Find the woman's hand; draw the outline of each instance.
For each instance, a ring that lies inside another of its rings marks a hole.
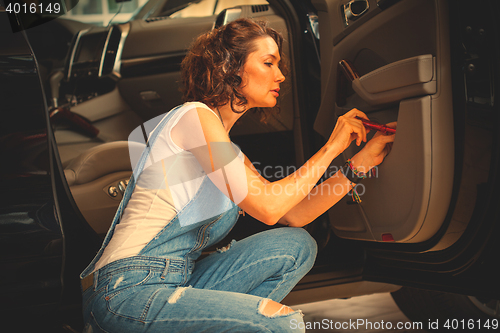
[[[355,139],[358,146],[363,142],[367,141],[366,137],[367,131],[360,120],[355,118],[356,116],[368,119],[366,115],[361,111],[357,109],[353,109],[343,115],[339,117],[330,137],[327,144],[333,145],[337,148],[339,152],[343,152],[350,144]]]
[[[371,140],[367,143],[363,149],[359,152],[351,159],[354,166],[357,170],[361,171],[366,173],[372,168],[380,164],[388,154],[390,151],[395,138],[395,134],[391,135],[385,135],[381,132],[377,132]],[[396,128],[398,122],[393,122],[385,125],[391,128]]]

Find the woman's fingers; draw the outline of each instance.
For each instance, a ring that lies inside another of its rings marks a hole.
[[[395,139],[395,134],[391,134],[393,135],[380,135],[377,139],[379,142],[380,147],[382,148],[380,152],[380,153],[384,159],[387,155],[388,155],[392,148],[393,143]]]
[[[382,135],[379,136],[379,138],[382,142],[386,143],[393,142],[395,139],[396,134],[384,135],[381,133]]]
[[[345,150],[353,140],[356,140],[356,145],[360,146],[362,142],[367,142],[367,134],[368,130],[364,126],[361,120],[355,118],[357,117],[369,120],[365,113],[357,109],[352,109],[343,115],[339,117],[339,118],[333,132],[332,131],[331,139],[341,145],[343,151]]]
[[[359,117],[369,120],[365,113],[355,108],[353,108],[345,114],[343,115],[352,118]]]
[[[382,147],[383,147],[394,142],[395,138],[395,134],[389,135],[385,135],[381,133],[380,134],[380,135],[375,136],[371,139],[376,141],[373,142]]]
[[[353,127],[354,132],[357,134],[356,142],[357,146],[360,146],[362,142],[367,142],[367,130],[364,126],[360,119],[353,118],[348,119],[351,123]]]
[[[360,146],[363,141],[366,142],[366,130],[361,121],[350,116],[346,115],[342,116],[344,123],[344,125],[349,132],[350,138],[349,143],[356,139],[356,146]]]
[[[352,119],[361,130],[362,135],[357,139],[357,145],[360,146],[362,141],[363,142],[367,142],[367,137],[366,137],[369,130],[367,130],[360,119],[356,119],[356,117],[362,118],[368,120],[369,120],[365,113],[355,108],[351,110],[345,115]]]
[[[397,122],[391,122],[384,125],[388,127],[390,128],[397,129]],[[377,131],[374,136],[373,138],[375,138],[381,136],[392,136],[395,134],[391,135],[389,135],[382,133],[384,132]]]
[[[397,127],[397,122],[389,122],[391,123],[387,123],[386,126],[392,128],[396,129]]]

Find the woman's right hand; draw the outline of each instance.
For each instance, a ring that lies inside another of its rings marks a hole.
[[[360,146],[362,142],[366,142],[367,140],[366,136],[367,132],[361,121],[361,120],[354,118],[356,117],[360,117],[368,120],[368,117],[361,111],[355,108],[345,114],[339,117],[330,137],[327,144],[334,146],[339,152],[343,152],[350,145],[353,140],[356,140],[356,145]]]

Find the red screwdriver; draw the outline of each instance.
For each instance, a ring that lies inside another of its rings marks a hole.
[[[396,129],[391,128],[385,125],[380,124],[376,122],[367,120],[363,118],[357,116],[354,118],[361,120],[365,128],[382,132],[385,135],[394,134],[396,133]]]

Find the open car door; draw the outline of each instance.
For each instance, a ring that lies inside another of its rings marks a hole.
[[[315,129],[325,136],[332,130],[337,117],[354,108],[364,111],[369,118],[383,123],[397,121],[397,139],[390,154],[378,169],[378,176],[363,182],[363,189],[358,189],[363,202],[359,205],[342,203],[330,210],[332,225],[338,236],[354,239],[376,241],[390,240],[414,243],[428,240],[439,229],[446,214],[452,193],[454,158],[453,118],[449,53],[449,42],[445,8],[440,8],[435,1],[402,1],[383,11],[378,8],[376,1],[326,1],[330,26],[326,28],[320,16],[322,69],[322,88],[323,98]],[[347,19],[349,8],[354,13],[356,4],[362,6],[357,20]],[[357,148],[351,147],[343,153],[342,159],[348,159],[356,153]],[[323,45],[328,33],[333,37],[333,45]],[[342,66],[353,72],[348,78]]]
[[[366,180],[357,188],[363,203],[357,204],[348,196],[328,211],[331,228],[338,237],[353,240],[367,252],[363,279],[469,294],[493,293],[499,299],[498,276],[493,259],[481,253],[485,244],[493,244],[494,224],[478,214],[479,209],[491,219],[498,219],[498,195],[493,194],[497,164],[489,164],[489,159],[474,163],[474,151],[490,159],[497,126],[484,131],[490,121],[499,121],[494,114],[494,102],[488,92],[483,100],[473,96],[479,89],[478,82],[493,95],[493,69],[499,62],[494,57],[495,43],[496,24],[488,30],[493,42],[479,45],[474,39],[480,29],[488,29],[486,21],[472,17],[476,11],[466,1],[416,0],[385,1],[381,0],[312,0],[318,12],[321,41],[322,102],[313,128],[327,139],[333,129],[337,118],[353,108],[361,109],[372,120],[382,123],[397,121],[397,133],[391,152],[377,170],[376,177]],[[471,58],[481,65],[486,74],[479,73],[473,80],[463,72]],[[340,167],[361,148],[353,145],[332,163]],[[487,167],[472,177],[473,170],[466,170],[464,164],[486,163]],[[478,124],[471,112],[481,107],[486,118]],[[480,258],[491,261],[491,268],[479,262]],[[472,132],[482,134],[474,142]],[[485,8],[491,2],[484,1]],[[486,188],[488,193],[479,193]]]

